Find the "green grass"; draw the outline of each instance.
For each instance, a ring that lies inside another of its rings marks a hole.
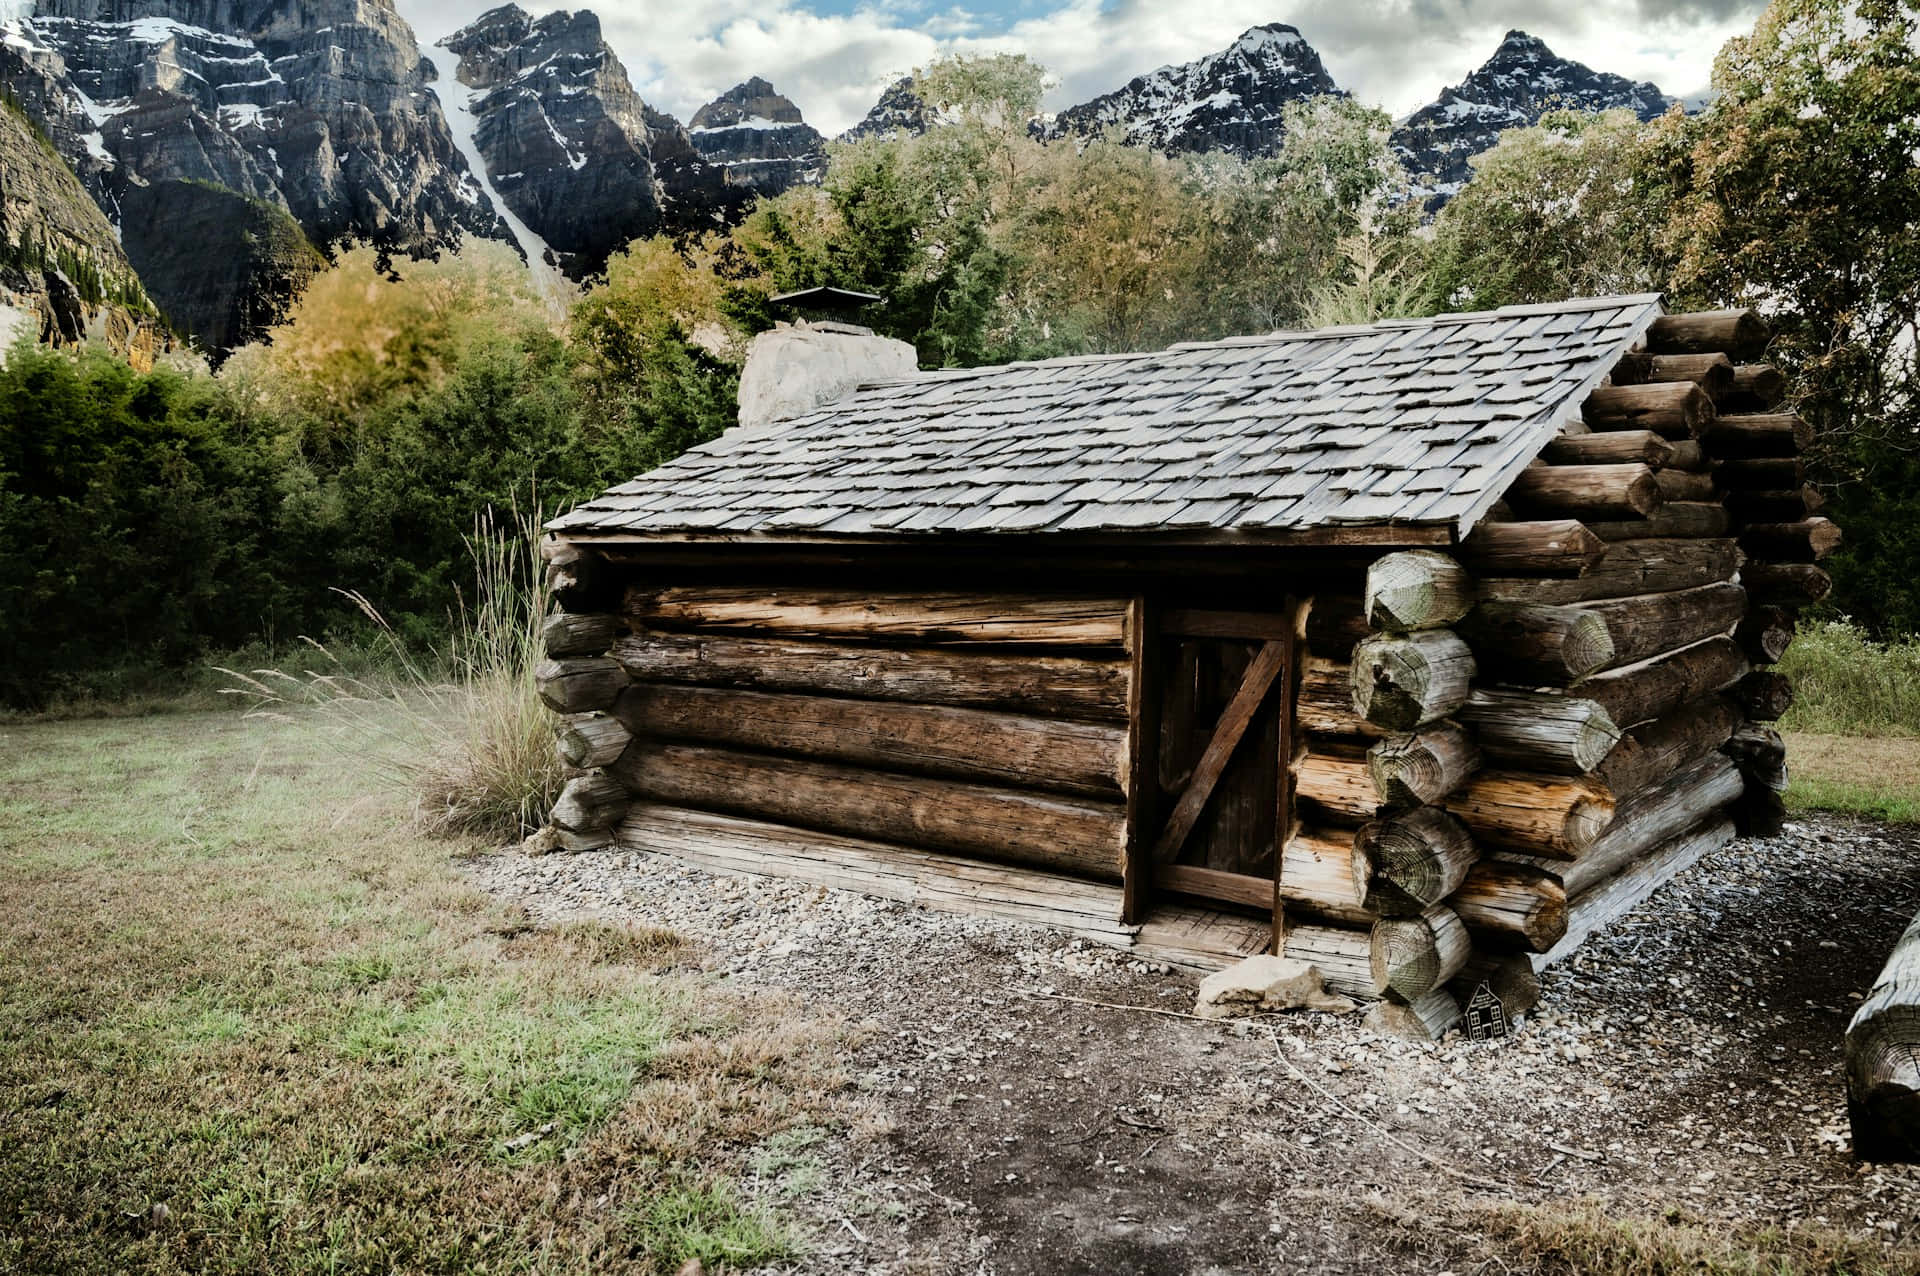
[[[1795,689],[1795,705],[1781,722],[1782,730],[1818,735],[1862,737],[1920,735],[1920,637],[1884,643],[1872,641],[1864,631],[1845,621],[1803,623],[1777,671],[1790,677]]]
[[[667,932],[589,924],[542,928],[464,883],[454,859],[463,847],[414,832],[405,806],[311,716],[275,721],[206,713],[0,725],[0,1219],[0,1270],[85,1272],[674,1271],[688,1259],[743,1266],[792,1254],[799,1239],[743,1189],[755,1148],[778,1147],[842,1119],[835,1028],[680,970],[685,951]]]

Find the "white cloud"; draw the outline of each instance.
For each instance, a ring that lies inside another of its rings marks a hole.
[[[1073,0],[1005,27],[978,9],[905,0],[877,0],[850,13],[817,14],[794,0],[714,0],[695,6],[676,0],[589,0],[643,98],[684,120],[705,101],[753,74],[769,78],[822,132],[836,133],[859,119],[889,81],[945,51],[1019,51],[1034,56],[1060,80],[1047,105],[1056,109],[1118,87],[1137,74],[1219,50],[1249,26],[1281,19],[1299,28],[1340,85],[1400,116],[1422,104],[1484,62],[1508,28],[1520,27],[1544,39],[1556,52],[1602,70],[1653,81],[1670,93],[1694,92],[1708,83],[1713,55],[1727,38],[1750,28],[1760,0],[1596,0],[1545,7],[1529,0],[1295,0],[1280,12],[1272,0],[1214,0],[1204,8],[1174,0]],[[477,15],[459,0],[402,0],[402,10],[428,45]],[[564,6],[525,4],[536,13]]]

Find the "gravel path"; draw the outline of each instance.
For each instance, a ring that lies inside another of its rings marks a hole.
[[[837,1136],[761,1155],[762,1189],[809,1219],[818,1237],[806,1270],[840,1273],[1080,1273],[1471,1271],[1486,1258],[1473,1238],[1422,1221],[1470,1203],[1596,1200],[1612,1215],[1657,1215],[1675,1206],[1718,1225],[1811,1221],[1863,1232],[1905,1249],[1920,1218],[1920,1173],[1850,1159],[1840,1068],[1843,1025],[1920,901],[1920,839],[1910,830],[1822,817],[1794,822],[1780,838],[1737,842],[1704,860],[1545,977],[1542,1003],[1504,1043],[1410,1043],[1369,1034],[1355,1016],[1301,1015],[1219,1026],[1149,1011],[1191,1009],[1194,978],[1051,932],[768,879],[716,877],[660,857],[623,853],[482,856],[470,869],[483,885],[544,920],[591,917],[668,926],[688,937],[716,977],[793,992],[856,1023],[851,1068],[893,1127],[879,1136]]]

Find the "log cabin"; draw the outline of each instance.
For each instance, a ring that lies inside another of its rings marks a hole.
[[[1513,988],[1735,833],[1777,829],[1786,767],[1775,720],[1791,694],[1774,672],[1799,609],[1828,588],[1817,562],[1838,540],[1796,464],[1809,439],[1763,353],[1767,329],[1751,311],[1668,314],[1659,296],[1641,294],[1181,345],[1162,351],[938,371],[856,387],[815,411],[739,428],[552,521],[545,549],[555,599],[539,679],[571,777],[551,819],[563,846],[664,852],[718,871],[771,874],[1056,927],[1199,969],[1270,951],[1312,960],[1335,991],[1389,1002],[1400,1020],[1437,1035],[1483,987]]]

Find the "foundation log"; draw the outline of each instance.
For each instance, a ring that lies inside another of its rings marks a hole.
[[[1449,626],[1473,606],[1473,584],[1465,569],[1450,556],[1432,551],[1414,550],[1385,555],[1371,564],[1367,571],[1364,601],[1365,618],[1374,629],[1407,631]]]
[[[1713,401],[1698,385],[1683,381],[1604,387],[1594,390],[1583,405],[1583,417],[1588,426],[1597,431],[1646,429],[1667,437],[1684,439],[1695,436],[1715,417]]]
[[[1363,866],[1366,904],[1382,914],[1403,914],[1419,912],[1451,895],[1466,877],[1479,853],[1465,827],[1438,807],[1427,806],[1380,819],[1362,827],[1354,836],[1353,847]]]
[[[1474,865],[1459,888],[1446,901],[1474,937],[1476,944],[1498,949],[1545,953],[1566,934],[1568,900],[1566,890],[1554,876],[1530,865],[1498,860],[1486,860]]]
[[[1356,646],[1351,667],[1352,705],[1360,716],[1386,730],[1408,731],[1449,715],[1465,703],[1475,671],[1474,657],[1466,644],[1449,630],[1425,630],[1406,635],[1375,635]]]
[[[1615,799],[1604,787],[1590,780],[1510,771],[1483,771],[1447,799],[1446,807],[1482,845],[1552,859],[1577,859],[1586,854],[1606,831],[1614,815]]]
[[[1615,811],[1612,824],[1587,853],[1568,865],[1539,865],[1553,872],[1556,868],[1570,900],[1575,899],[1610,878],[1658,846],[1703,823],[1715,819],[1723,808],[1739,800],[1745,785],[1735,765],[1724,755],[1715,751],[1621,801]]]
[[[1578,520],[1565,519],[1529,522],[1481,522],[1457,549],[1460,561],[1477,573],[1497,576],[1522,575],[1579,576],[1599,561],[1605,544]]]
[[[1495,761],[1575,776],[1590,772],[1610,754],[1621,739],[1621,731],[1603,705],[1583,697],[1477,688],[1459,715],[1483,751]]]
[[[1372,746],[1366,756],[1376,801],[1396,809],[1438,802],[1480,767],[1481,755],[1471,735],[1459,725],[1445,720],[1431,724],[1415,733],[1391,735]]]
[[[1413,1002],[1444,985],[1458,973],[1471,953],[1471,941],[1459,918],[1446,906],[1433,906],[1416,917],[1383,919],[1372,926],[1370,964],[1373,984],[1401,1002]]]

